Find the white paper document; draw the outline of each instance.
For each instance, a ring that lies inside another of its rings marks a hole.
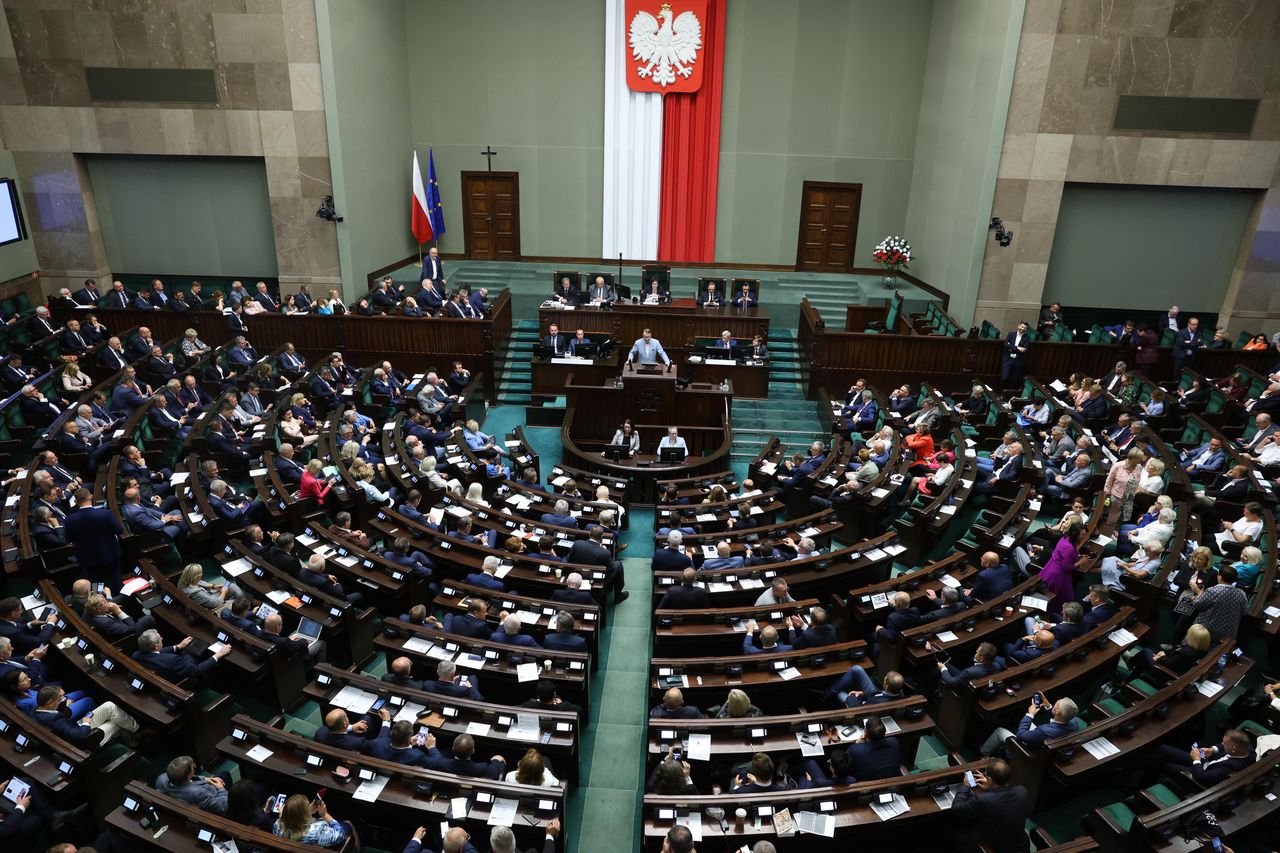
[[[260,744],[258,744],[246,752],[246,757],[256,762],[261,763],[274,754],[272,750]]]
[[[689,733],[686,754],[690,760],[709,761],[711,756],[711,735],[708,733]]]
[[[828,837],[834,837],[835,827],[835,820],[834,815],[808,811],[801,811],[794,815],[798,830],[802,833],[813,834]]]
[[[1112,755],[1118,754],[1122,751],[1105,737],[1099,737],[1084,743],[1083,746],[1086,751],[1097,760],[1102,760]]]
[[[391,777],[376,776],[373,780],[363,781],[353,793],[353,799],[368,802],[372,802],[376,801]]]

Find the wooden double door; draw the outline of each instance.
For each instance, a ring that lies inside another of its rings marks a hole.
[[[796,270],[822,272],[848,272],[853,266],[862,188],[862,184],[805,181],[803,186],[796,265]]]
[[[519,180],[517,172],[462,172],[462,189],[465,250],[468,258],[494,260],[520,260]]]

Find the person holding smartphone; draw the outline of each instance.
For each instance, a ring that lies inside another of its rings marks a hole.
[[[288,839],[332,849],[340,849],[345,843],[348,835],[354,835],[354,830],[349,824],[335,820],[330,814],[321,795],[310,801],[304,794],[294,794],[287,799],[281,812],[272,829],[273,834]]]
[[[956,795],[951,810],[963,829],[954,839],[960,851],[977,851],[983,842],[996,853],[1024,853],[1030,848],[1024,827],[1028,813],[1027,792],[1024,786],[1010,786],[1011,769],[1007,762],[994,758],[984,771],[972,770],[972,785],[966,773],[966,783]]]

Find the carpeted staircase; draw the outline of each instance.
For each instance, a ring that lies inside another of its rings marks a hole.
[[[531,363],[534,347],[538,340],[538,322],[533,319],[515,320],[511,334],[503,347],[495,353],[495,371],[498,378],[497,396],[499,405],[528,405],[531,400],[531,388],[532,378]]]
[[[768,341],[771,363],[769,394],[768,400],[757,400],[735,397],[733,403],[734,446],[732,452],[732,462],[739,464],[748,462],[757,455],[769,436],[776,435],[786,444],[800,449],[816,439],[826,439],[830,424],[823,421],[822,407],[804,397],[808,381],[807,365],[802,362],[798,342],[791,329],[771,329]]]

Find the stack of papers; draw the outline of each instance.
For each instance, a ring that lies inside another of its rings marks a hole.
[[[429,652],[435,646],[432,642],[420,637],[411,637],[404,642],[403,647],[407,651],[424,654]]]
[[[371,780],[363,781],[353,793],[353,799],[369,802],[375,802],[389,781],[390,777],[376,776]]]
[[[1138,638],[1132,633],[1125,629],[1121,628],[1109,633],[1108,638],[1112,642],[1122,646],[1127,646],[1137,641]]]
[[[901,814],[908,812],[910,808],[903,796],[895,793],[890,795],[889,801],[884,803],[877,802],[871,804],[872,811],[883,821],[886,821]]]
[[[502,826],[511,827],[515,820],[520,800],[498,797],[494,801],[490,808],[487,824],[493,826]]]
[[[1197,684],[1197,688],[1200,693],[1207,697],[1213,697],[1223,690],[1223,685],[1213,681],[1202,681]]]
[[[517,713],[517,723],[509,728],[507,734],[510,739],[530,742],[539,740],[540,734],[538,714]]]
[[[807,811],[801,811],[794,816],[798,832],[824,836],[829,838],[834,837],[835,825],[835,819],[833,815]]]
[[[798,732],[795,736],[799,745],[801,752],[804,757],[811,757],[822,756],[824,752],[821,740],[820,735],[816,734]]]
[[[377,698],[376,694],[365,691],[353,686],[345,686],[338,693],[334,695],[330,701],[332,705],[342,708],[355,715],[363,715],[368,712]]]
[[[1099,737],[1084,743],[1083,746],[1086,751],[1097,760],[1102,760],[1113,755],[1119,754],[1122,751],[1112,743],[1105,737]]]

